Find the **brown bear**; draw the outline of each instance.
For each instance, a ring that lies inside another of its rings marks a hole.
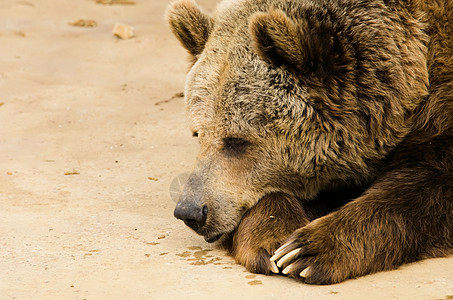
[[[229,246],[237,261],[253,272],[286,274],[308,283],[329,284],[375,272],[395,268],[402,264],[426,258],[453,254],[453,67],[453,0],[223,0],[212,16],[205,14],[192,0],[181,0],[171,4],[166,14],[173,32],[190,54],[191,66],[186,79],[185,100],[193,134],[201,144],[195,169],[186,184],[174,214],[209,242],[219,241]]]

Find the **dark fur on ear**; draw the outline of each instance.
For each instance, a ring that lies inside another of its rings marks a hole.
[[[195,59],[203,50],[213,26],[213,20],[207,15],[203,13],[194,1],[190,0],[181,0],[171,4],[167,10],[166,15],[167,21],[169,22],[171,30],[184,47]]]
[[[302,74],[317,73],[317,72],[328,73],[335,73],[336,53],[339,49],[338,41],[334,37],[333,29],[327,28],[326,24],[309,24],[308,20],[300,19],[296,23],[281,10],[273,10],[267,13],[257,13],[250,20],[249,27],[256,53],[265,61],[277,66],[284,65]]]
[[[251,18],[249,26],[253,42],[254,48],[257,53],[264,61],[278,65],[285,64],[297,68],[302,68],[304,61],[303,50],[303,45],[294,23],[286,16],[284,12],[275,10],[268,13],[257,13]]]

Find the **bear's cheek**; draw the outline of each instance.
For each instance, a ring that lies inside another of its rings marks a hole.
[[[200,179],[199,184],[190,188],[196,192],[201,203],[208,206],[208,212],[205,230],[212,232],[220,232],[224,233],[232,231],[236,227],[244,213],[259,199],[259,195],[253,192],[249,172],[243,169],[235,163],[226,164],[221,158],[217,160],[211,160],[204,163],[199,162],[197,174]]]
[[[231,151],[222,146],[221,138],[216,139],[206,133],[201,132],[198,136],[200,143],[200,151],[197,158],[197,164],[192,176],[197,179],[190,182],[186,189],[194,198],[201,208],[204,204],[209,208],[205,225],[200,233],[206,237],[218,233],[226,233],[235,229],[244,213],[260,200],[266,193],[281,190],[275,186],[278,180],[272,176],[279,167],[275,160],[278,153],[275,149],[269,149],[255,140],[243,151]]]

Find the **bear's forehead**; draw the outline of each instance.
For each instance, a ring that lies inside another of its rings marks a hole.
[[[186,89],[186,104],[192,124],[198,130],[202,127],[207,127],[214,128],[218,131],[230,131],[230,134],[244,132],[265,126],[269,119],[266,104],[272,103],[271,95],[266,95],[263,91],[263,85],[259,84],[248,78],[244,77],[239,73],[232,74],[222,70],[220,66],[216,68],[212,65],[204,66],[200,66],[198,71],[194,73],[192,78]]]
[[[208,127],[218,130],[237,132],[254,131],[262,133],[267,131],[269,127],[276,127],[275,120],[279,119],[278,115],[286,115],[287,121],[293,117],[300,121],[302,113],[307,113],[306,104],[307,92],[303,86],[296,83],[296,79],[284,69],[272,66],[260,59],[253,49],[248,23],[251,15],[257,11],[266,11],[273,0],[252,1],[246,0],[237,1],[223,1],[218,7],[214,17],[214,26],[203,52],[188,74],[186,84],[186,105],[193,128]]]
[[[201,56],[187,76],[186,89],[186,105],[193,128],[196,131],[204,127],[215,128],[216,131],[223,131],[225,135],[255,134],[261,136],[266,135],[266,132],[275,131],[275,127],[281,127],[276,122],[284,116],[289,123],[292,119],[300,123],[309,112],[307,103],[308,93],[304,86],[297,83],[297,79],[283,69],[275,68],[260,60],[254,55],[240,55],[232,59],[229,55],[223,56],[206,50]]]

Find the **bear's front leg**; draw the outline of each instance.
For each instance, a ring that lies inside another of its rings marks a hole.
[[[274,273],[280,273],[274,262],[270,262],[271,255],[294,230],[309,223],[309,221],[299,201],[294,197],[281,193],[272,193],[265,196],[253,207],[244,215],[233,237],[231,252],[237,263],[244,265],[248,271],[255,273],[269,274]]]
[[[346,205],[338,211],[317,219],[306,226],[295,231],[289,238],[286,243],[277,250],[271,260],[276,262],[278,267],[282,269],[282,273],[293,277],[302,279],[305,283],[320,284],[331,284],[370,273],[394,268],[404,263],[407,258],[415,256],[412,254],[407,256],[408,249],[406,244],[410,233],[403,216],[396,211],[392,212],[387,208],[370,205],[364,196]]]
[[[367,260],[372,260],[367,251],[367,247],[371,248],[375,247],[373,241],[369,241],[365,234],[366,230],[377,231],[366,224],[359,224],[359,220],[347,219],[347,208],[341,210],[320,218],[312,222],[306,226],[298,229],[289,237],[285,244],[280,247],[271,258],[271,261],[275,261],[282,273],[291,277],[300,279],[306,283],[321,284],[330,284],[340,282],[344,280],[366,274],[366,269],[369,268]]]
[[[306,226],[297,230],[288,238],[287,242],[276,251],[271,260],[276,262],[283,274],[302,279],[305,283],[322,284],[331,284],[371,273],[395,268],[404,263],[412,262],[423,258],[444,256],[453,253],[453,196],[451,187],[453,183],[451,173],[443,171],[450,156],[442,156],[434,160],[439,166],[424,169],[419,163],[414,166],[404,165],[405,169],[389,171],[370,188],[364,195],[345,205],[337,211],[315,220]]]

